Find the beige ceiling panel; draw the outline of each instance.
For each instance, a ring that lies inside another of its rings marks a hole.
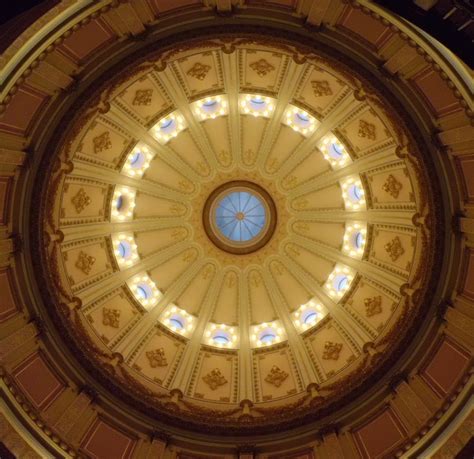
[[[278,261],[274,261],[270,263],[270,271],[274,280],[276,282],[290,312],[292,312],[297,309],[301,305],[307,303],[312,297],[311,293],[304,287],[284,264]]]
[[[303,136],[287,126],[282,126],[276,138],[270,153],[267,158],[265,165],[265,170],[269,173],[276,173],[278,170],[291,155],[299,145],[303,142],[304,138]]]
[[[163,292],[177,279],[181,276],[181,274],[197,259],[197,253],[196,249],[187,249],[170,258],[165,262],[150,271],[150,277],[156,284],[159,289]]]
[[[187,178],[172,166],[156,155],[150,162],[150,167],[145,171],[144,176],[145,179],[158,183],[173,190],[188,194],[195,191],[195,185]]]
[[[199,174],[203,176],[207,176],[210,170],[206,160],[199,148],[194,141],[188,129],[180,133],[178,137],[172,139],[167,145],[177,154],[180,159],[186,163]]]
[[[288,175],[283,179],[283,187],[290,190],[314,178],[331,169],[329,164],[318,150],[314,150],[313,152],[301,159],[301,160]]]
[[[233,353],[221,353],[201,350],[198,367],[195,371],[195,383],[192,391],[192,395],[197,398],[225,402],[235,402],[236,398],[235,385],[236,385],[237,359]]]
[[[241,140],[243,161],[245,165],[250,165],[254,164],[257,158],[264,133],[269,121],[264,118],[256,118],[250,115],[241,116]]]
[[[186,239],[190,235],[186,228],[178,226],[178,227],[162,229],[157,229],[149,231],[140,231],[135,234],[135,242],[141,257],[145,257],[160,251]]]
[[[345,230],[345,226],[344,223],[321,222],[300,220],[293,223],[292,228],[295,232],[300,235],[338,249],[342,247]]]
[[[197,315],[207,297],[208,291],[216,273],[214,265],[210,264],[206,264],[192,280],[181,294],[175,301],[176,305],[183,309],[190,314]]]
[[[292,208],[299,211],[322,209],[330,208],[337,209],[341,209],[344,207],[342,195],[340,187],[337,183],[326,187],[300,196],[292,200],[291,203]]]
[[[73,181],[67,180],[63,188],[63,192],[60,213],[61,223],[67,224],[68,220],[88,220],[92,219],[95,221],[99,220],[101,221],[105,220],[106,199],[108,191],[108,186],[97,183],[90,183],[90,181],[82,182],[77,179]]]
[[[312,276],[317,282],[321,283],[325,282],[327,278],[334,268],[335,263],[319,256],[318,254],[305,248],[298,244],[291,243],[285,246],[285,253],[298,264],[304,271]]]
[[[185,346],[183,342],[177,338],[157,328],[134,361],[132,367],[154,382],[166,387],[176,368]]]
[[[145,193],[137,193],[135,200],[135,211],[134,213],[136,218],[159,217],[175,217],[184,215],[186,212],[186,207],[183,203],[150,195]]]
[[[220,290],[216,304],[211,321],[215,323],[221,323],[231,325],[238,325],[238,316],[240,304],[240,290],[239,277],[237,273],[233,271],[230,271],[225,274]]]
[[[251,313],[251,324],[259,324],[265,322],[269,322],[277,318],[277,315],[267,289],[260,273],[256,269],[249,272],[248,278],[249,300],[249,305]]]

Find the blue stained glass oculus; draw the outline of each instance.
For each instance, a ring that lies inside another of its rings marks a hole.
[[[258,196],[248,191],[233,191],[223,197],[217,205],[215,213],[215,222],[216,226],[223,236],[234,242],[248,242],[259,236],[262,231],[265,227],[267,218],[264,204]]]

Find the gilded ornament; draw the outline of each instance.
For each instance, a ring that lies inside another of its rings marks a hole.
[[[265,76],[270,72],[275,70],[275,67],[267,61],[263,58],[259,60],[250,64],[250,66],[260,77],[264,77]]]
[[[102,322],[104,326],[109,326],[115,328],[119,328],[119,324],[121,312],[118,310],[104,307],[102,311],[103,313],[103,318]]]
[[[184,205],[177,203],[175,203],[170,206],[170,212],[175,215],[183,215],[186,211],[186,209]]]
[[[76,195],[72,197],[71,201],[75,208],[78,214],[82,212],[87,206],[91,204],[91,199],[87,194],[83,188],[80,188]]]
[[[209,65],[196,62],[187,72],[188,75],[202,81],[203,80],[204,80],[208,73],[211,68]]]
[[[379,294],[379,296],[375,296],[371,298],[368,298],[364,299],[364,303],[366,310],[366,316],[369,317],[378,314],[382,312],[382,298]]]
[[[254,154],[253,150],[249,149],[248,149],[244,151],[243,156],[244,163],[248,165],[253,163],[255,154]]]
[[[302,198],[295,201],[294,206],[295,209],[300,210],[306,209],[309,203],[307,199],[303,198]]]
[[[403,187],[401,183],[391,174],[390,174],[387,179],[383,186],[383,190],[390,194],[393,198],[397,199],[399,195],[400,191]]]
[[[146,356],[148,360],[151,367],[154,368],[159,367],[163,367],[168,365],[164,350],[163,348],[160,348],[152,350],[146,352]]]
[[[140,89],[135,92],[134,100],[133,98],[132,105],[137,106],[149,106],[151,103],[152,99],[153,89]]]
[[[341,351],[343,346],[343,344],[339,343],[335,343],[328,341],[325,344],[324,351],[322,357],[325,360],[338,360]]]
[[[83,272],[84,274],[89,275],[96,260],[95,258],[89,255],[82,251],[80,251],[75,266]]]
[[[93,139],[93,143],[94,153],[100,153],[103,151],[110,149],[112,145],[109,132],[107,131],[102,134],[94,138]]]
[[[271,369],[268,375],[266,376],[265,381],[275,386],[276,387],[280,387],[282,384],[287,378],[289,376],[288,373],[280,369],[278,366],[274,365]]]
[[[203,377],[204,382],[213,390],[215,390],[219,387],[227,383],[227,382],[226,378],[222,375],[220,369],[216,368]]]
[[[324,80],[312,80],[311,83],[313,90],[315,96],[318,97],[332,95],[333,93],[328,81]]]
[[[393,240],[389,242],[384,246],[392,261],[395,261],[401,256],[405,253],[405,251],[398,236],[396,236]]]
[[[370,140],[375,140],[376,138],[376,129],[375,125],[363,120],[359,120],[359,128],[358,133],[359,137],[364,138],[366,138]]]

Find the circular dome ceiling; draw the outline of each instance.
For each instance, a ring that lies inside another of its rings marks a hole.
[[[190,427],[198,429],[205,418],[207,428],[230,432],[263,432],[290,421],[309,422],[347,403],[390,367],[419,323],[434,270],[436,211],[424,171],[429,169],[414,139],[388,101],[369,81],[333,59],[284,43],[220,37],[202,44],[189,42],[147,58],[105,81],[73,117],[57,150],[57,160],[40,179],[47,195],[38,212],[41,268],[36,272],[62,334],[90,374],[148,415],[178,423],[188,419]]]

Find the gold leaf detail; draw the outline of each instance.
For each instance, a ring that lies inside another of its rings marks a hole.
[[[250,64],[250,66],[260,77],[264,77],[265,76],[270,72],[276,69],[275,68],[275,67],[263,58],[259,60]]]
[[[109,326],[115,328],[119,328],[120,314],[121,314],[119,310],[104,307],[102,311],[103,315],[103,319],[102,322],[104,326]]]
[[[322,357],[323,359],[328,360],[338,360],[341,351],[343,346],[341,343],[335,343],[328,341],[325,344],[324,351]]]
[[[309,203],[307,199],[302,198],[295,201],[294,206],[295,209],[300,210],[307,208],[307,207]]]
[[[154,368],[159,367],[163,367],[168,365],[164,350],[163,348],[160,348],[152,350],[146,352],[146,356],[148,360],[151,367]]]
[[[364,299],[364,303],[366,310],[366,316],[369,317],[378,314],[382,312],[382,307],[381,305],[382,301],[382,297],[380,296],[375,296],[373,297]]]
[[[89,275],[96,260],[95,258],[89,255],[82,251],[79,252],[78,258],[75,264],[75,266],[87,275]]]
[[[151,103],[152,99],[153,89],[140,89],[135,92],[134,100],[133,98],[132,105],[137,106],[144,106],[142,105],[149,106]]]
[[[403,187],[401,183],[391,174],[390,174],[387,179],[383,186],[383,190],[390,194],[393,198],[397,199],[401,190]]]
[[[405,253],[405,251],[398,236],[396,236],[393,240],[389,242],[384,246],[392,261],[395,261],[401,256]]]
[[[71,199],[72,204],[73,204],[78,214],[82,212],[87,206],[91,204],[91,199],[87,194],[83,188],[80,188],[76,195]]]
[[[220,369],[216,368],[203,377],[204,382],[212,389],[210,390],[215,390],[219,387],[227,383],[227,382],[226,378],[222,375]]]
[[[107,131],[102,134],[94,138],[93,139],[93,143],[94,153],[100,153],[103,151],[110,149],[112,145],[109,132]]]
[[[375,140],[376,138],[376,129],[375,125],[363,120],[359,120],[359,128],[358,133],[359,137],[364,138],[366,138],[370,140]]]
[[[280,369],[278,366],[274,365],[271,369],[268,375],[266,376],[265,381],[275,386],[276,387],[280,387],[285,380],[289,376],[288,373]]]
[[[332,95],[333,93],[328,81],[324,80],[312,80],[311,83],[313,90],[315,96],[318,97]]]
[[[187,72],[188,75],[202,81],[203,80],[204,80],[208,73],[211,68],[209,65],[196,62]]]
[[[248,148],[245,152],[244,150],[243,157],[244,163],[248,165],[253,163],[254,159],[254,154],[253,150],[249,149]]]

